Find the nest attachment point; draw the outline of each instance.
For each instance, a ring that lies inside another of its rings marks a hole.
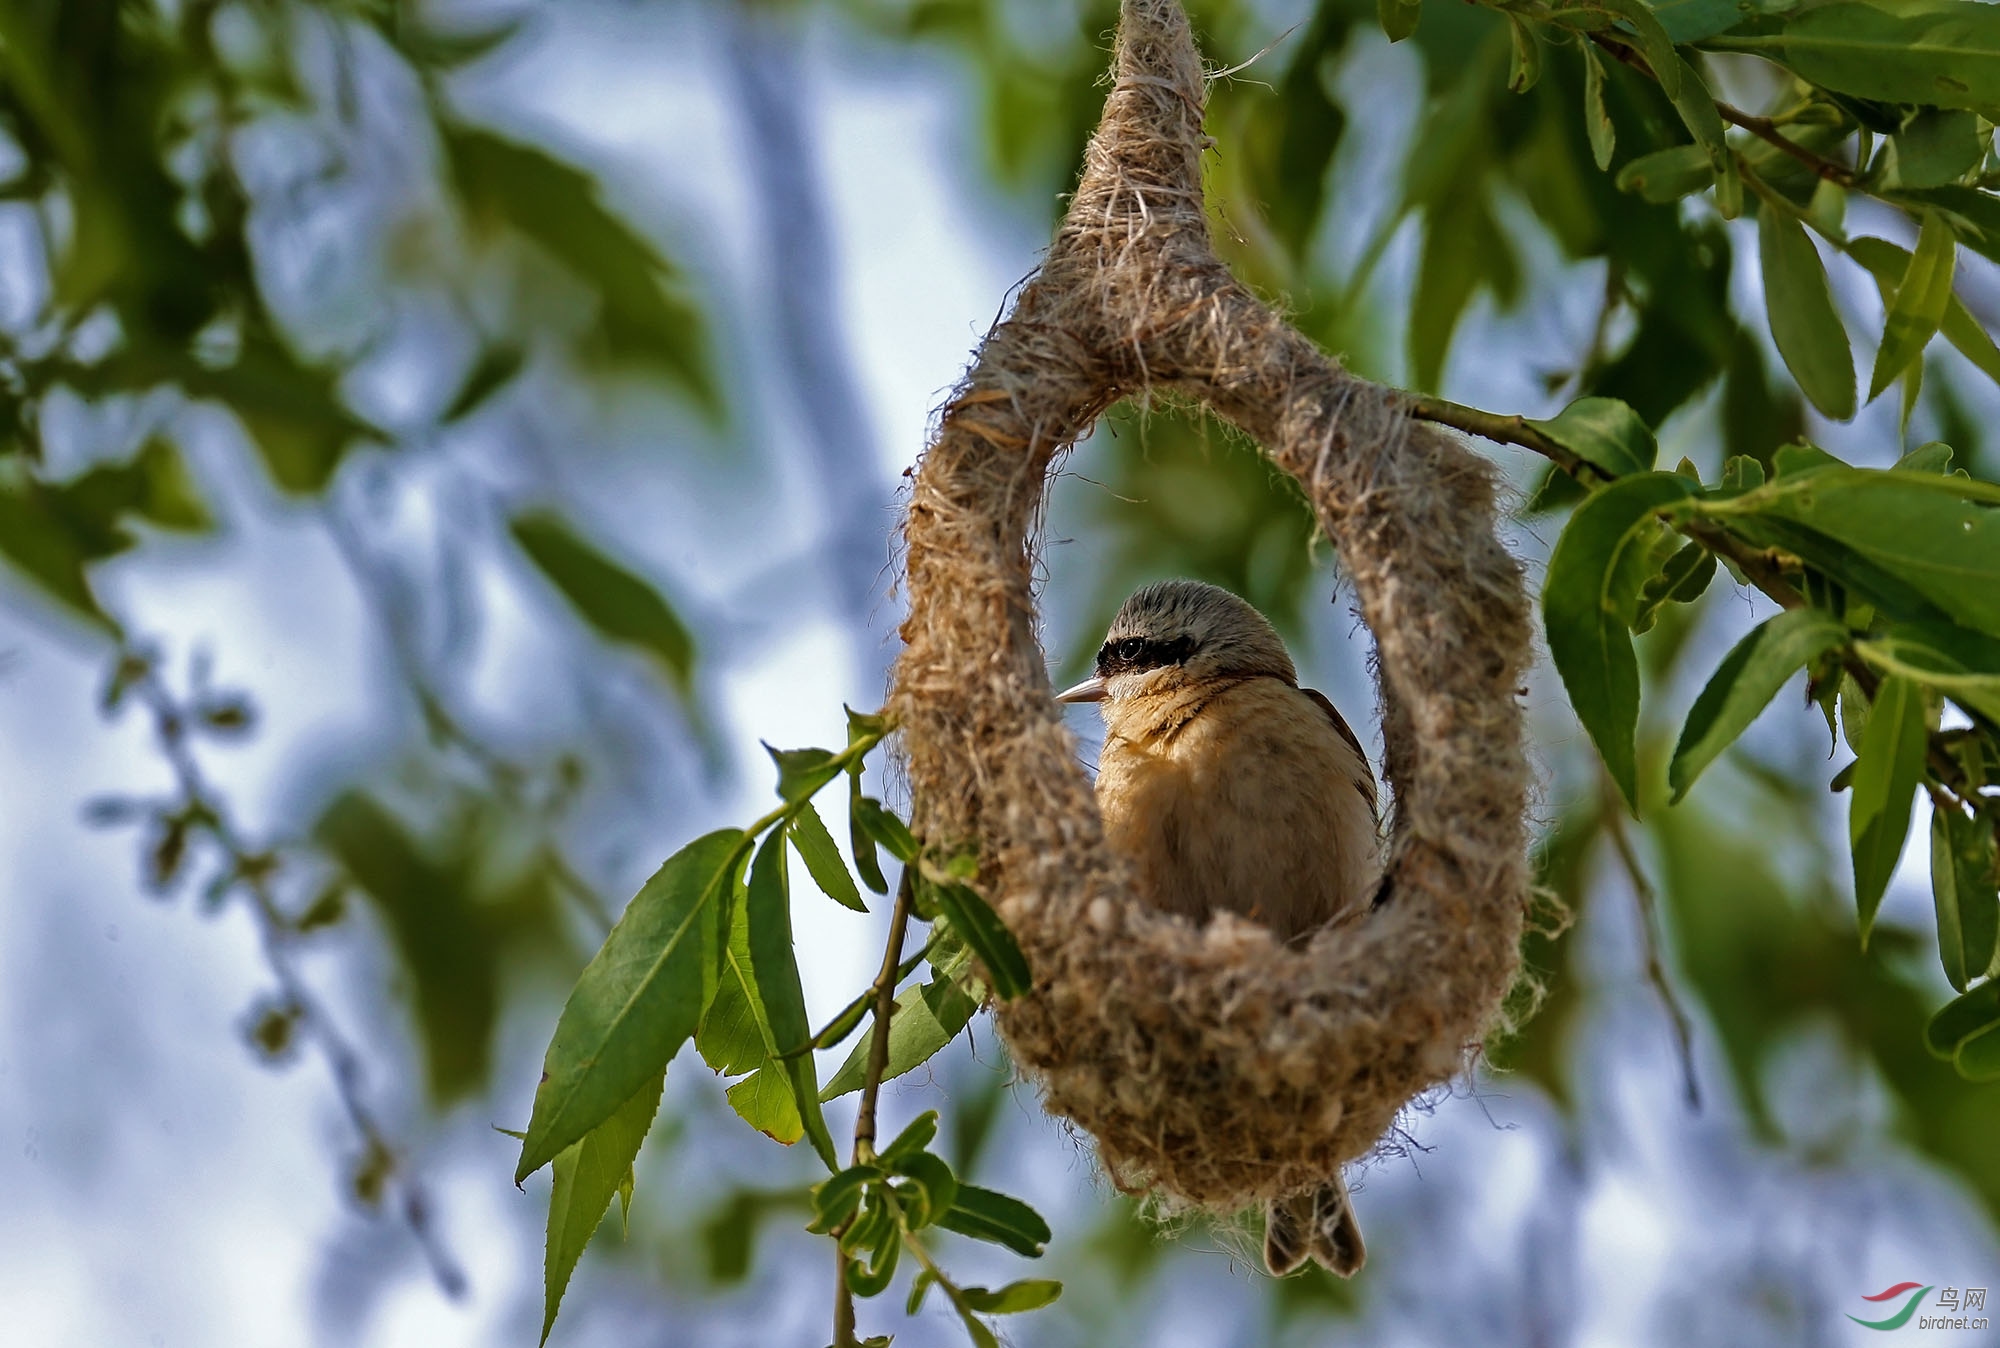
[[[1409,419],[1397,393],[1349,375],[1236,282],[1211,250],[1199,181],[1205,76],[1178,0],[1124,0],[1112,88],[1079,185],[1043,267],[983,343],[915,473],[906,526],[908,615],[891,694],[923,837],[978,845],[983,887],[1019,939],[1035,976],[1034,992],[1000,1008],[999,1026],[1017,1064],[1043,1087],[1047,1107],[1090,1133],[1115,1184],[1219,1212],[1309,1189],[1374,1147],[1411,1097],[1448,1080],[1495,1021],[1515,975],[1528,890],[1525,823],[1530,780],[1516,689],[1529,656],[1528,608],[1519,565],[1495,538],[1493,470],[1446,433]],[[1054,458],[1118,398],[1153,389],[1193,396],[1236,424],[1302,484],[1334,546],[1375,642],[1393,820],[1384,902],[1298,947],[1282,946],[1260,925],[1222,913],[1202,929],[1142,906],[1104,842],[1092,792],[1053,699],[1037,634],[1030,537]]]

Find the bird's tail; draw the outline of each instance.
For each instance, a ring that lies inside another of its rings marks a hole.
[[[1274,1276],[1283,1276],[1299,1269],[1310,1257],[1340,1277],[1352,1277],[1364,1265],[1366,1252],[1344,1181],[1338,1174],[1319,1188],[1268,1204],[1264,1256],[1268,1271]]]

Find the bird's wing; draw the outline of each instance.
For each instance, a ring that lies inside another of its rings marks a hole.
[[[1358,738],[1329,699],[1317,690],[1301,687],[1301,691],[1325,713],[1340,736],[1354,751],[1362,770],[1362,776],[1353,783],[1368,803],[1371,813],[1379,817],[1376,787],[1367,755]]]

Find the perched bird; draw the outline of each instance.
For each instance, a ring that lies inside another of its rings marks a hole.
[[[1199,924],[1222,908],[1268,925],[1281,940],[1298,941],[1336,918],[1362,910],[1381,874],[1380,830],[1373,774],[1356,737],[1327,697],[1298,685],[1296,670],[1277,632],[1256,608],[1223,588],[1178,579],[1146,586],[1127,599],[1110,626],[1092,677],[1058,695],[1061,702],[1099,702],[1106,729],[1095,787],[1108,843],[1130,863],[1140,898]],[[1342,1277],[1358,1272],[1366,1255],[1343,1179],[1336,1174],[1317,1190],[1269,1205],[1264,1260],[1274,1276],[1289,1273],[1312,1257]]]

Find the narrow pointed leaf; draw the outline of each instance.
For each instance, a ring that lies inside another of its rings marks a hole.
[[[1651,549],[1659,533],[1656,513],[1689,497],[1693,487],[1676,474],[1648,473],[1615,481],[1591,495],[1575,512],[1553,549],[1543,593],[1544,618],[1551,654],[1575,710],[1629,804],[1636,808],[1637,791],[1634,734],[1638,715],[1639,677],[1629,629],[1650,570]]]
[[[888,1058],[883,1080],[890,1080],[910,1072],[936,1055],[962,1031],[979,1007],[979,999],[960,986],[958,979],[941,979],[904,990],[897,998],[890,1022]],[[824,1101],[861,1089],[865,1083],[872,1035],[864,1035],[821,1092]]]
[[[1607,110],[1604,97],[1605,72],[1600,58],[1587,42],[1581,45],[1585,62],[1585,77],[1584,94],[1586,131],[1596,166],[1603,172],[1610,168],[1615,147],[1615,129]]]
[[[1949,1061],[1966,1039],[2000,1026],[2000,979],[1985,982],[1949,1002],[1931,1017],[1924,1028],[1925,1048],[1935,1057]]]
[[[1930,831],[1932,884],[1942,967],[1955,990],[1963,993],[1971,980],[1982,975],[1992,963],[2000,927],[2000,879],[1996,876],[1993,828],[1982,819],[1966,816],[1954,808],[1935,808]]]
[[[1629,405],[1615,398],[1592,396],[1575,399],[1553,419],[1531,420],[1527,423],[1613,478],[1644,473],[1652,469],[1657,461],[1657,442],[1651,430]]]
[[[980,895],[969,887],[958,882],[928,885],[940,910],[950,921],[952,928],[979,959],[991,980],[995,994],[1005,1000],[1026,994],[1031,989],[1032,981],[1026,960],[1014,938],[997,915]]]
[[[714,991],[724,909],[748,840],[740,830],[726,829],[699,838],[669,859],[639,892],[577,982],[561,1014],[547,1054],[516,1176],[517,1183],[598,1125],[664,1067],[695,1030]]]
[[[1871,401],[1919,358],[1942,324],[1951,301],[1957,243],[1949,225],[1935,212],[1926,212],[1917,245],[1889,306],[1884,331],[1870,380],[1869,397]]]
[[[829,898],[849,909],[864,913],[868,910],[832,836],[821,818],[809,801],[803,801],[790,826],[790,836],[815,883]]]
[[[1674,803],[1679,802],[1698,776],[1725,748],[1739,738],[1792,675],[1847,639],[1846,626],[1818,609],[1800,608],[1783,613],[1756,627],[1729,652],[1694,703],[1667,773]]]
[[[1859,754],[1850,801],[1850,833],[1860,936],[1865,947],[1879,905],[1898,861],[1908,830],[1912,801],[1922,776],[1929,722],[1922,690],[1909,680],[1893,676],[1882,680],[1871,707]]]
[[[1855,410],[1855,372],[1847,335],[1833,304],[1824,265],[1803,226],[1796,219],[1767,203],[1759,213],[1759,248],[1768,319],[1776,346],[1803,391],[1821,413],[1835,420],[1851,419]]]
[[[976,1185],[961,1183],[952,1206],[937,1223],[945,1228],[973,1238],[1002,1245],[1025,1257],[1039,1257],[1052,1235],[1048,1225],[1033,1208],[1020,1200]]]
[[[753,975],[762,998],[775,1050],[805,1042],[812,1037],[793,945],[784,835],[774,830],[759,849],[750,873],[746,908]],[[813,1058],[807,1053],[773,1065],[790,1083],[805,1134],[830,1170],[839,1168],[830,1135],[820,1111]]]
[[[614,1194],[623,1192],[628,1196],[634,1161],[656,1114],[662,1096],[664,1076],[662,1071],[582,1138],[555,1157],[545,1256],[545,1312],[540,1341],[546,1343],[566,1286],[583,1251],[604,1216]]]

